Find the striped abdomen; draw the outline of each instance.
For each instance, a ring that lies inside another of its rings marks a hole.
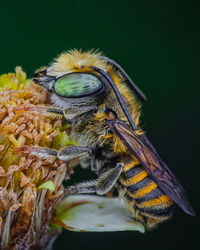
[[[122,173],[118,181],[118,185],[120,193],[122,194],[124,198],[127,203],[129,209],[134,212],[135,217],[146,225],[147,228],[153,228],[156,224],[169,218],[172,216],[172,207],[173,203],[171,199],[165,194],[163,192],[157,185],[154,180],[150,178],[148,174],[144,169],[139,163],[138,161],[127,155],[124,159],[124,165]]]

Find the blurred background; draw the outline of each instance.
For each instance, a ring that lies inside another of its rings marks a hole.
[[[105,55],[114,59],[124,68],[148,97],[148,101],[143,107],[142,126],[166,163],[170,166],[186,189],[192,205],[197,213],[197,217],[191,217],[185,214],[177,206],[173,219],[161,225],[153,231],[142,234],[135,232],[94,233],[79,233],[64,231],[54,244],[54,249],[66,250],[126,249],[183,249],[198,250],[198,231],[200,224],[199,216],[200,196],[199,185],[200,173],[199,158],[200,154],[199,149],[199,93],[200,89],[199,80],[200,37],[199,28],[199,1],[146,0],[142,1],[128,0],[104,0],[98,1],[94,0],[54,1],[30,1],[1,1],[0,28],[1,35],[0,42],[0,74],[14,71],[15,65],[21,65],[31,78],[36,69],[51,62],[53,58],[63,51],[73,48],[81,48],[85,50],[93,48],[103,51]],[[76,182],[90,177],[90,172],[78,168],[71,181]]]

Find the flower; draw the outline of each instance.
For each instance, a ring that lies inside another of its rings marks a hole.
[[[74,231],[85,232],[99,232],[122,231],[138,231],[142,233],[144,232],[144,226],[140,223],[131,218],[125,211],[126,207],[122,199],[121,201],[117,198],[113,198],[101,197],[94,195],[74,195],[64,198],[60,203],[57,208],[56,212],[56,216],[53,221],[58,224],[61,221],[64,228]],[[56,219],[59,218],[59,221]]]
[[[65,228],[75,231],[104,231],[137,230],[144,233],[144,228],[142,224],[133,220],[125,211],[125,205],[116,198],[109,198],[85,195],[76,195],[67,197],[62,200],[64,191],[63,180],[68,179],[71,172],[73,172],[70,166],[58,159],[53,158],[43,159],[37,156],[28,154],[19,148],[32,146],[36,146],[52,148],[57,150],[63,148],[72,143],[69,138],[66,132],[66,126],[62,126],[62,120],[55,117],[48,117],[41,113],[35,113],[30,110],[16,107],[31,107],[49,105],[46,103],[47,95],[46,89],[36,84],[31,80],[27,80],[25,72],[22,71],[21,67],[16,67],[16,73],[4,74],[0,76],[0,243],[1,249],[45,249],[61,231],[61,228]]]
[[[49,224],[57,206],[63,195],[63,189],[62,182],[67,176],[67,167],[65,163],[57,159],[49,159],[43,160],[35,156],[31,156],[26,154],[18,154],[14,152],[16,148],[24,146],[35,146],[52,147],[56,149],[67,146],[69,142],[67,134],[63,130],[61,121],[46,117],[40,114],[35,114],[28,111],[14,111],[15,107],[20,106],[43,105],[46,99],[46,91],[41,87],[26,79],[26,75],[20,67],[16,67],[16,73],[5,74],[0,77],[0,173],[0,217],[1,247],[12,249],[25,249],[29,248],[33,245],[41,245],[40,242],[44,242],[43,236],[49,229]]]

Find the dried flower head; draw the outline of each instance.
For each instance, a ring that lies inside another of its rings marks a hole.
[[[41,87],[35,84],[30,80],[26,80],[26,75],[20,67],[16,67],[16,73],[5,74],[0,77],[0,175],[0,237],[1,248],[18,249],[26,249],[36,245],[41,245],[44,241],[43,237],[48,230],[50,221],[57,205],[63,195],[63,190],[62,181],[66,176],[67,168],[66,164],[57,159],[49,159],[43,160],[35,156],[31,156],[26,154],[15,152],[16,149],[23,146],[35,146],[52,147],[58,149],[66,146],[69,141],[68,137],[64,131],[60,121],[27,111],[14,111],[15,107],[19,106],[44,105],[46,98],[46,91]]]

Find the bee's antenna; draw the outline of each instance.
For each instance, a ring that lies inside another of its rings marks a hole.
[[[127,118],[133,130],[136,130],[136,126],[131,117],[128,111],[120,94],[117,87],[116,86],[113,80],[110,75],[101,69],[97,67],[91,66],[91,68],[95,71],[99,73],[104,77],[105,77],[107,81],[108,81],[114,91],[117,98],[125,115]]]
[[[99,59],[104,60],[106,61],[119,71],[122,76],[124,77],[126,81],[129,85],[131,89],[135,92],[142,102],[145,102],[147,99],[145,95],[143,93],[136,85],[131,79],[121,66],[113,60],[109,58],[105,57],[99,57]]]

